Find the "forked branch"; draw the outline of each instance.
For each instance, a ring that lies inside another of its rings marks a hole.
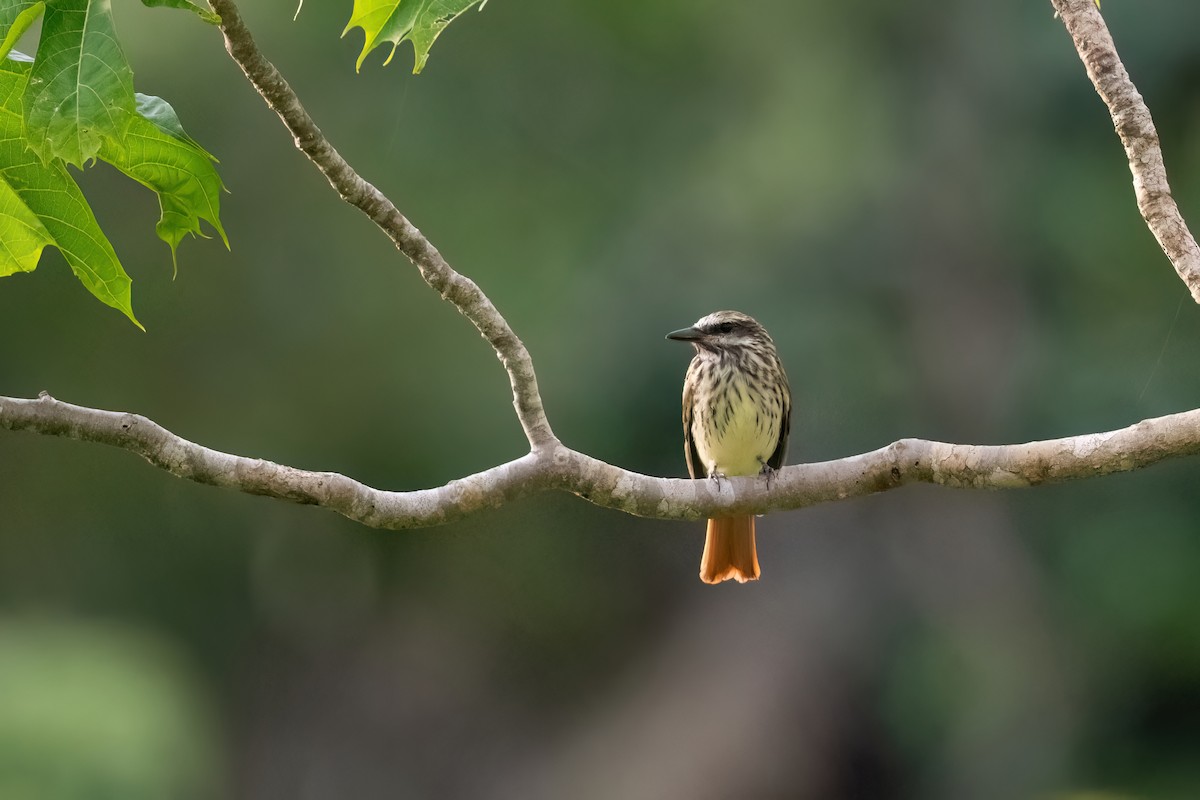
[[[1167,459],[1200,452],[1200,409],[1148,420],[1120,430],[1013,445],[960,445],[908,438],[868,453],[832,461],[784,467],[769,486],[760,478],[733,478],[720,482],[659,478],[623,470],[559,444],[537,450],[515,460],[435,488],[406,492],[379,491],[338,473],[305,471],[263,460],[219,452],[181,438],[143,416],[74,406],[44,395],[34,401],[0,397],[0,427],[103,443],[134,452],[180,478],[329,509],[370,527],[390,529],[426,527],[446,523],[540,490],[568,490],[598,505],[645,517],[676,520],[799,508],[876,493],[919,482],[962,488],[1003,489],[1049,484],[1133,470]]]
[[[502,316],[475,283],[453,270],[438,251],[380,191],[360,177],[326,140],[281,75],[257,49],[232,0],[210,0],[220,17],[228,52],[341,197],[365,213],[420,270],[427,283],[469,319],[493,347],[508,372],[518,417],[532,448],[526,456],[436,488],[407,492],[379,491],[340,474],[309,472],[257,459],[223,453],[187,441],[142,416],[69,405],[45,395],[35,400],[0,397],[0,427],[103,443],[135,452],[159,467],[188,480],[328,508],[370,527],[401,529],[441,524],[540,490],[570,491],[599,505],[646,517],[683,519],[798,508],[880,492],[918,481],[962,488],[1002,489],[1061,482],[1142,468],[1161,460],[1200,453],[1200,409],[1151,419],[1120,430],[1014,445],[959,445],[916,439],[901,440],[875,451],[834,461],[785,467],[769,488],[757,478],[734,478],[720,483],[651,477],[620,469],[564,446],[554,436],[543,409],[530,356]],[[1171,198],[1156,135],[1147,109],[1126,75],[1093,0],[1051,0],[1067,25],[1092,79],[1108,106],[1128,154],[1141,213],[1195,298],[1200,299],[1200,253]]]

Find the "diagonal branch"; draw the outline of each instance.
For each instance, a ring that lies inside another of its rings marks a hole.
[[[838,460],[785,467],[769,485],[757,478],[734,478],[721,482],[650,477],[615,467],[557,443],[512,461],[435,488],[406,492],[379,491],[338,473],[305,471],[272,462],[223,453],[183,439],[143,416],[66,404],[44,394],[37,399],[0,398],[0,428],[103,443],[141,455],[152,464],[184,479],[329,509],[373,528],[406,529],[447,523],[538,491],[567,490],[598,505],[645,517],[678,520],[710,516],[795,509],[877,493],[920,482],[959,488],[1006,489],[1056,483],[1137,469],[1171,458],[1200,453],[1200,409],[1149,419],[1119,430],[1013,445],[962,445],[906,438],[874,451]]]
[[[1050,0],[1057,14],[1061,17],[1094,86],[1108,108],[1116,131],[1124,147],[1132,174],[1138,208],[1148,227],[1196,301],[1200,304],[1200,248],[1190,232],[1171,194],[1158,136],[1149,110],[1125,69],[1095,0]]]
[[[1005,489],[1059,482],[1139,469],[1165,459],[1200,453],[1200,409],[1142,421],[1120,430],[1014,445],[960,445],[906,438],[871,452],[834,461],[784,467],[770,486],[758,478],[735,478],[720,482],[656,478],[620,469],[564,446],[554,436],[544,413],[529,353],[477,285],[452,269],[428,240],[378,190],[360,177],[324,138],[281,76],[256,48],[232,0],[210,0],[220,15],[229,53],[342,198],[367,214],[418,267],[426,281],[470,320],[493,347],[508,372],[518,416],[532,449],[523,457],[435,488],[406,492],[379,491],[337,473],[305,471],[267,461],[223,453],[186,440],[142,416],[74,406],[44,395],[35,400],[0,397],[0,428],[104,443],[136,453],[182,479],[328,508],[370,527],[400,529],[442,524],[534,492],[567,490],[596,504],[645,517],[683,519],[798,508],[880,492],[919,481],[960,488]],[[1117,56],[1092,0],[1051,0],[1062,15],[1126,147],[1143,216],[1194,295],[1200,298],[1200,254],[1171,198],[1152,121]]]
[[[359,175],[323,135],[283,76],[262,54],[247,29],[233,0],[211,0],[212,8],[219,14],[227,51],[271,109],[275,111],[294,138],[297,147],[315,164],[343,200],[365,213],[419,269],[425,281],[470,320],[495,351],[509,375],[517,415],[532,449],[550,446],[557,442],[544,411],[532,362],[526,348],[490,300],[474,282],[453,269],[434,246],[383,193]]]

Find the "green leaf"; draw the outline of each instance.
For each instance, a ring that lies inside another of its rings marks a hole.
[[[14,24],[15,20],[25,12],[30,7],[39,3],[42,0],[0,0],[0,30],[5,30]]]
[[[189,145],[204,154],[212,161],[218,161],[186,133],[173,107],[163,99],[158,97],[136,93],[136,108],[139,115],[152,123],[163,132]]]
[[[21,37],[44,11],[45,3],[40,1],[31,3],[23,2],[6,5],[0,11],[0,30],[9,30],[0,44],[0,58],[7,57]],[[13,11],[17,12],[11,20],[7,19]]]
[[[167,7],[191,11],[198,15],[204,21],[214,25],[220,23],[220,17],[210,10],[188,0],[142,0],[143,4],[148,7]]]
[[[156,227],[157,235],[171,247],[174,263],[178,244],[188,234],[201,235],[200,219],[205,220],[214,228],[228,248],[228,240],[219,220],[219,195],[224,187],[213,165],[215,159],[185,133],[172,107],[160,98],[138,94],[138,114],[122,142],[106,141],[98,156],[158,194],[162,215]]]
[[[390,63],[399,44],[407,39],[413,43],[415,57],[413,73],[418,74],[425,64],[431,47],[444,28],[472,6],[479,5],[481,10],[486,0],[354,0],[352,15],[342,36],[355,27],[362,28],[365,36],[364,47],[355,65],[359,70],[368,54],[386,42],[392,42],[391,51],[384,63]]]
[[[102,302],[121,311],[140,328],[131,308],[131,282],[78,187],[61,161],[42,162],[28,149],[22,122],[22,98],[33,69],[28,62],[11,59],[0,60],[0,182],[17,197],[28,213],[10,203],[5,209],[11,211],[9,229],[20,233],[11,245],[13,261],[23,269],[32,269],[43,246],[51,244],[59,249],[73,272],[89,291]],[[29,225],[29,215],[33,216],[40,226]],[[7,231],[3,240],[6,246],[10,245]]]
[[[7,276],[19,271],[30,272],[36,267],[44,246],[55,243],[46,228],[3,174],[0,174],[0,276]]]
[[[29,145],[45,164],[57,157],[77,166],[94,159],[106,140],[121,140],[136,115],[131,70],[117,41],[111,13],[110,0],[48,0],[40,43],[24,100],[24,117]]]
[[[138,325],[131,308],[131,282],[67,168],[67,163],[83,166],[99,157],[157,193],[162,211],[155,232],[169,245],[175,263],[178,245],[187,234],[202,235],[201,220],[208,222],[228,248],[228,240],[219,218],[219,195],[224,188],[214,168],[215,159],[186,133],[172,107],[162,99],[132,93],[132,73],[116,41],[109,0],[0,0],[0,30],[9,59],[0,58],[0,243],[0,276],[34,270],[46,245],[56,246],[80,281],[101,301],[122,311]],[[32,66],[11,48],[41,13],[46,13],[38,56]],[[207,13],[190,0],[142,0],[147,5],[163,5]]]

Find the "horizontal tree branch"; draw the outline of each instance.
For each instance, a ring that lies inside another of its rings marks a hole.
[[[1144,221],[1196,301],[1200,304],[1200,247],[1190,232],[1172,196],[1158,136],[1148,107],[1132,82],[1116,50],[1115,45],[1095,0],[1051,0],[1057,14],[1061,17],[1096,90],[1107,106],[1117,133],[1124,147],[1132,174],[1137,204]]]
[[[143,416],[70,405],[46,395],[34,400],[0,397],[0,428],[104,443],[137,453],[155,465],[187,480],[328,508],[370,527],[397,529],[436,526],[541,490],[568,490],[596,504],[646,517],[684,519],[799,508],[880,492],[917,482],[965,488],[1005,489],[1059,482],[1137,469],[1168,458],[1200,453],[1200,409],[1148,420],[1120,430],[1014,445],[961,445],[907,438],[871,452],[833,461],[784,467],[770,483],[760,478],[734,478],[721,481],[656,478],[620,469],[564,446],[555,437],[544,412],[530,356],[508,324],[476,284],[452,269],[438,251],[380,191],[360,177],[326,140],[281,75],[257,49],[232,0],[210,0],[220,17],[227,50],[308,156],[344,200],[362,210],[417,265],[428,284],[466,316],[492,346],[508,372],[517,414],[532,449],[528,455],[436,488],[405,492],[379,491],[338,473],[306,471],[268,461],[220,452],[183,439]],[[1094,83],[1108,105],[1128,154],[1141,213],[1193,294],[1200,300],[1200,253],[1171,198],[1152,120],[1116,55],[1103,21],[1089,0],[1051,0],[1066,23]]]
[[[769,484],[763,478],[734,478],[721,481],[660,478],[627,471],[558,444],[436,488],[404,492],[377,490],[338,473],[306,471],[264,460],[220,452],[183,439],[142,415],[74,406],[44,394],[35,400],[0,397],[0,428],[103,443],[141,455],[152,464],[187,480],[329,509],[373,528],[408,529],[447,523],[536,492],[551,490],[571,491],[597,505],[645,517],[676,520],[795,509],[867,495],[921,482],[959,488],[1007,489],[1048,484],[1134,470],[1168,459],[1200,452],[1200,409],[1149,419],[1123,429],[1013,445],[961,445],[912,438],[900,440],[871,452],[832,461],[784,467]]]
[[[491,345],[508,373],[518,419],[533,450],[557,442],[543,408],[533,364],[524,345],[486,295],[473,281],[453,269],[429,240],[415,227],[381,191],[361,177],[345,160],[321,132],[283,76],[258,49],[233,0],[209,0],[219,17],[227,52],[292,135],[296,145],[322,173],[343,200],[366,214],[392,241],[396,247],[416,265],[425,281],[465,316]]]

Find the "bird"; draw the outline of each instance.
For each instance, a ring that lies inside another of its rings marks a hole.
[[[706,477],[718,482],[732,476],[770,475],[784,465],[790,429],[791,391],[773,340],[759,322],[744,313],[726,310],[707,314],[690,327],[670,332],[666,338],[691,343],[696,351],[686,372],[682,400],[685,460],[691,478]],[[699,577],[706,583],[715,584],[731,579],[743,583],[760,579],[760,568],[756,552],[754,515],[709,518]]]

